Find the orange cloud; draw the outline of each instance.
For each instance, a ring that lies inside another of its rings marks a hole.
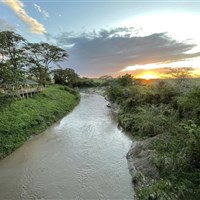
[[[42,34],[46,32],[46,31],[43,25],[41,24],[35,19],[29,16],[25,10],[24,9],[24,4],[19,0],[12,0],[6,1],[8,0],[3,0],[3,2],[9,6],[16,14],[20,19],[28,25],[31,31],[32,32],[38,34]]]

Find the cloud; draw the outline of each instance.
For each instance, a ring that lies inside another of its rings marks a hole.
[[[35,9],[40,13],[41,13],[45,20],[46,19],[50,17],[50,16],[48,12],[40,7],[39,5],[34,3],[35,4],[33,4]]]
[[[46,31],[43,25],[41,24],[35,19],[29,16],[25,10],[24,9],[24,4],[19,0],[14,0],[6,1],[8,0],[3,0],[3,2],[9,6],[23,22],[28,25],[31,31],[32,32],[38,34],[42,34],[46,32]]]
[[[186,67],[199,68],[200,57],[200,53],[196,53],[192,54],[189,54],[185,55],[185,58],[181,60],[176,60],[168,62],[155,63],[140,65],[128,66],[122,70],[121,71],[121,72],[125,72],[139,70],[139,69],[146,70],[156,69],[163,68],[179,68]]]
[[[4,19],[0,19],[0,31],[16,31],[17,29],[17,27],[12,25],[8,23],[9,22]]]
[[[133,28],[123,28],[119,27],[119,28],[108,30],[103,29],[98,32],[94,30],[93,32],[76,34],[72,32],[64,32],[59,35],[55,38],[58,45],[61,45],[67,49],[70,55],[69,61],[69,65],[74,66],[79,73],[82,74],[98,75],[119,72],[127,66],[142,65],[154,63],[168,63],[182,60],[186,59],[200,56],[200,52],[193,54],[187,54],[187,50],[188,51],[192,49],[197,45],[184,42],[179,42],[167,36],[167,33],[156,33],[146,36],[142,37],[138,36],[138,31]]]

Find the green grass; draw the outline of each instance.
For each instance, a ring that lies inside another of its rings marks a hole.
[[[40,94],[28,99],[18,100],[12,103],[1,112],[0,119],[0,158],[4,157],[12,152],[20,146],[33,134],[37,134],[43,131],[49,126],[55,122],[69,112],[78,104],[79,100],[79,95],[69,88],[61,86],[52,86],[47,88]]]
[[[143,181],[142,186],[136,188],[135,193],[138,200],[145,200],[149,199],[156,200],[193,200],[200,199],[200,79],[187,79],[181,82],[175,79],[173,80],[157,80],[148,85],[136,83],[128,87],[122,87],[119,85],[110,86],[107,90],[107,96],[110,101],[118,104],[120,108],[120,112],[118,114],[119,125],[126,131],[131,132],[136,139],[141,140],[151,138],[147,148],[149,152],[153,152],[152,162],[158,170],[160,177],[159,179],[153,179],[150,181]]]

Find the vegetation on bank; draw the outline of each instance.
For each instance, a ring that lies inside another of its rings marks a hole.
[[[136,189],[136,195],[139,200],[157,199],[158,200],[195,200],[200,199],[200,85],[196,84],[196,80],[189,79],[165,80],[155,81],[151,84],[142,84],[137,81],[130,81],[130,77],[121,77],[122,81],[119,79],[107,89],[106,95],[111,102],[116,103],[120,106],[120,111],[118,115],[119,124],[124,130],[130,132],[138,139],[142,141],[149,138],[153,138],[147,148],[154,152],[152,161],[159,173],[160,178],[149,181],[139,172],[140,176],[138,176],[136,181],[142,181],[142,185]]]
[[[32,134],[36,134],[42,131],[54,122],[64,116],[68,112],[72,110],[79,100],[79,95],[72,89],[68,87],[74,87],[74,83],[79,78],[73,69],[68,68],[64,70],[58,66],[69,57],[66,50],[54,45],[45,42],[35,43],[31,43],[29,42],[19,34],[11,31],[0,31],[0,113],[0,158],[4,157],[13,151],[25,142]],[[44,91],[39,94],[27,99],[21,99],[20,95],[32,96],[33,92],[30,91],[38,91],[42,84]],[[31,88],[30,81],[27,84],[27,79],[34,80],[38,83],[37,88]],[[66,85],[64,86],[53,86],[46,88],[45,87],[53,82],[52,77],[55,83]],[[30,89],[27,93],[26,88]]]
[[[41,93],[31,98],[11,101],[10,103],[3,107],[1,107],[0,124],[0,158],[2,158],[9,154],[23,144],[31,135],[39,133],[43,131],[49,126],[55,122],[69,112],[78,104],[79,100],[79,94],[72,89],[65,86],[50,86]]]

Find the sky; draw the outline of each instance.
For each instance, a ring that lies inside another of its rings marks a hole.
[[[58,46],[65,49],[69,54],[68,60],[59,64],[64,68],[73,68],[80,76],[97,77],[104,75],[110,75],[115,77],[126,73],[130,73],[136,77],[141,77],[157,78],[161,77],[169,67],[194,67],[194,74],[200,75],[200,36],[199,31],[200,11],[200,1],[183,1],[179,0],[175,1],[152,1],[148,0],[144,1],[126,0],[122,1],[100,0],[87,1],[81,0],[39,0],[35,1],[29,0],[0,0],[0,31],[9,30],[14,31],[20,34],[30,42],[47,42]]]

